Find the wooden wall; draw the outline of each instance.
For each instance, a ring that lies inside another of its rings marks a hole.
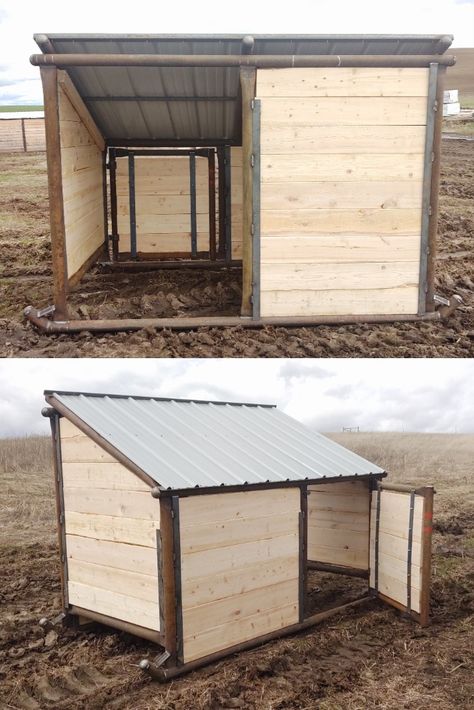
[[[24,119],[0,119],[0,152],[26,152],[45,151],[46,147],[45,142],[45,129],[44,118],[26,118]]]
[[[231,232],[232,254],[232,259],[242,259],[242,241],[243,237],[242,232],[243,228],[242,217],[243,185],[242,168],[242,147],[231,147]]]
[[[257,71],[257,96],[261,101],[261,316],[276,316],[417,313],[418,302],[423,164],[427,109],[428,68],[308,68],[304,69],[266,69]]]
[[[60,424],[64,494],[69,603],[153,630],[159,630],[159,616],[156,532],[159,527],[159,502],[152,498],[149,487],[66,419],[62,417]]]
[[[100,247],[104,242],[104,220],[102,172],[102,154],[73,106],[60,86],[58,86],[59,98],[61,157],[68,278],[71,279]]]
[[[385,490],[381,490],[378,565],[378,591],[405,606],[407,602],[407,564],[410,498],[409,494]],[[420,612],[421,571],[422,557],[423,497],[418,495],[415,498],[411,575],[411,609],[416,612]],[[375,587],[375,531],[376,505],[377,495],[374,491],[372,495],[371,510],[370,554],[370,586]]]
[[[144,157],[135,157],[135,179],[137,242],[137,250],[144,253],[181,252],[191,253],[190,190],[189,157]],[[209,243],[208,158],[196,156],[196,172],[198,251],[209,251]],[[117,199],[119,242],[119,252],[130,252],[129,190],[128,173],[128,158],[117,158]]]
[[[296,488],[230,493],[182,498],[180,504],[181,555],[184,656],[186,662],[298,622],[299,530],[300,490]]]
[[[308,487],[308,560],[367,570],[369,563],[369,529],[370,493],[368,481],[355,481],[315,485]]]

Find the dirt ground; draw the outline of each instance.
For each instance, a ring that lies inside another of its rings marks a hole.
[[[0,683],[0,709],[36,710],[46,708],[133,710],[175,710],[237,708],[252,710],[373,710],[471,709],[474,696],[474,499],[473,475],[474,435],[338,434],[334,438],[391,471],[390,480],[417,484],[432,483],[436,486],[431,626],[423,629],[378,600],[328,620],[311,630],[232,657],[165,685],[150,682],[137,665],[143,657],[153,657],[157,650],[149,643],[100,626],[89,632],[58,628],[44,635],[37,622],[42,616],[53,617],[60,609],[59,563],[55,536],[53,491],[48,439],[0,441]],[[308,587],[311,611],[359,596],[364,584],[361,580],[311,572]]]
[[[447,322],[315,327],[291,329],[271,327],[249,332],[238,327],[181,332],[145,330],[130,334],[91,335],[87,331],[75,336],[43,336],[23,320],[24,306],[44,307],[51,302],[50,250],[45,156],[41,154],[0,154],[0,356],[19,357],[307,357],[440,357],[465,357],[474,355],[474,140],[446,138],[443,143],[439,253],[436,274],[436,292],[447,297],[459,292],[465,303]],[[220,272],[193,271],[185,273],[166,271],[143,274],[105,274],[96,269],[87,275],[71,296],[72,314],[82,318],[193,316],[211,314],[238,314],[240,298],[240,270],[236,269]]]

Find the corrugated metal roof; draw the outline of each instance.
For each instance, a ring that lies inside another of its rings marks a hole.
[[[182,140],[193,146],[192,141],[239,142],[241,129],[238,67],[77,67],[67,70],[105,138],[110,139],[173,141]],[[42,52],[47,50],[47,43],[58,53],[179,54],[183,55],[206,54],[238,55],[242,53],[242,35],[140,35],[56,34],[34,36]],[[254,39],[253,53],[261,55],[392,54],[442,54],[452,41],[452,36],[446,35],[252,35]]]
[[[383,469],[330,440],[269,405],[156,398],[78,393],[47,392],[151,477],[163,488],[174,489],[270,483],[383,473]]]

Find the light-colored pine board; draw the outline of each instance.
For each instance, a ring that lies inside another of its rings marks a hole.
[[[360,513],[345,513],[343,514],[339,511],[313,511],[309,517],[307,526],[313,529],[312,535],[317,536],[319,530],[330,530],[347,531],[364,532],[368,537],[369,523],[369,518],[368,514]]]
[[[222,649],[228,648],[238,643],[261,636],[272,631],[297,623],[298,619],[298,605],[295,603],[279,609],[269,609],[256,615],[211,628],[197,635],[184,638],[184,657],[185,663]]]
[[[332,495],[362,495],[366,496],[369,489],[369,484],[367,480],[338,481],[337,478],[333,483],[327,483],[315,484],[308,486],[308,495],[311,497],[313,493],[317,494],[326,492]]]
[[[264,510],[266,515],[278,515],[284,510],[286,514],[293,512],[298,513],[300,509],[300,494],[297,488],[264,490],[217,494],[207,496],[187,497],[180,500],[180,521],[181,531],[190,526],[201,525],[207,525],[211,520],[216,523],[243,518],[255,518],[260,516]]]
[[[188,213],[174,214],[159,214],[157,213],[153,215],[137,212],[136,217],[137,241],[138,246],[141,234],[167,234],[189,232],[191,231],[190,217]],[[197,227],[198,233],[203,232],[208,232],[209,228],[209,223],[208,216],[204,214],[197,214]],[[129,216],[118,216],[118,230],[120,235],[122,231],[129,232],[130,228]]]
[[[21,123],[21,119],[10,119],[8,120],[0,120],[0,152],[22,152],[24,151]]]
[[[137,235],[137,247],[140,252],[158,253],[163,252],[187,252],[191,253],[191,233],[183,233],[159,234],[153,233],[149,234],[145,233],[141,233]],[[130,233],[120,231],[119,236],[119,252],[130,252]],[[209,251],[209,234],[205,232],[198,234],[197,240],[197,247],[198,251]]]
[[[296,181],[317,183],[322,182],[392,181],[420,182],[423,178],[423,168],[424,158],[423,154],[402,155],[392,154],[349,154],[318,155],[313,154],[305,155],[294,154],[282,155],[264,155],[261,161],[261,179],[263,183],[291,183]],[[321,189],[319,185],[313,189]],[[351,187],[347,186],[348,192]]]
[[[299,98],[304,97],[351,96],[392,97],[396,96],[411,97],[428,97],[428,68],[362,67],[339,67],[317,68],[308,68],[261,69],[257,70],[257,87],[256,92],[258,98],[277,97],[290,97]]]
[[[407,560],[402,560],[379,551],[379,573],[392,577],[406,584],[407,582]],[[412,562],[411,569],[411,580],[413,588],[419,590],[421,587],[421,567],[419,563]],[[372,546],[370,557],[370,568],[374,570],[375,560],[374,546]]]
[[[261,259],[262,269],[265,273],[269,266],[304,265],[309,263],[324,264],[368,264],[380,262],[410,262],[419,260],[420,248],[420,235],[398,235],[391,236],[371,234],[363,235],[345,235],[335,234],[327,235],[313,234],[315,235],[273,236],[264,236],[261,240]]]
[[[174,215],[189,214],[190,210],[190,200],[188,195],[159,195],[137,194],[135,200],[136,212],[142,216],[146,216],[167,215]],[[202,194],[196,195],[196,213],[208,215],[208,202],[207,195]],[[123,199],[118,206],[118,217],[127,217],[129,220],[129,202]],[[188,217],[188,225],[191,223]]]
[[[261,206],[262,210],[278,211],[292,209],[302,209],[306,210],[317,209],[411,209],[420,208],[421,200],[422,184],[421,180],[411,182],[403,181],[384,181],[375,182],[365,181],[355,182],[327,182],[315,183],[307,182],[263,183],[261,187]]]
[[[121,570],[103,565],[76,560],[71,558],[68,562],[68,580],[92,587],[119,592],[125,596],[156,603],[158,599],[158,583],[156,575],[147,575],[137,571]]]
[[[365,263],[321,264],[317,263],[299,264],[290,263],[284,264],[264,264],[261,269],[261,291],[303,291],[312,290],[317,291],[340,290],[342,285],[346,290],[393,288],[412,286],[417,286],[419,281],[419,261],[410,262]]]
[[[66,148],[84,146],[91,146],[95,145],[93,140],[86,130],[81,130],[81,127],[79,123],[74,121],[61,121],[60,128],[61,148]]]
[[[138,570],[142,574],[157,576],[157,557],[156,550],[148,547],[95,539],[76,535],[66,535],[66,545],[67,557],[95,564],[103,565],[128,571]]]
[[[159,527],[159,520],[148,520],[118,516],[101,515],[67,510],[65,517],[65,523],[66,533],[97,539],[114,541],[156,548],[156,531]],[[97,488],[95,493],[97,497]],[[103,491],[98,494],[102,495]]]
[[[116,462],[114,458],[106,451],[84,434],[74,425],[65,418],[61,418],[60,423],[61,449],[63,464],[68,462],[81,463]]]
[[[151,177],[171,177],[176,176],[189,181],[190,177],[189,168],[190,162],[188,156],[181,157],[177,156],[158,157],[156,156],[136,156],[134,162],[136,179],[140,180]],[[207,159],[199,156],[196,156],[196,177],[202,179],[202,185],[208,176],[208,166]],[[128,157],[117,158],[117,178],[124,176],[128,177]]]
[[[198,635],[205,632],[214,626],[225,626],[237,619],[241,621],[257,614],[267,614],[267,609],[279,608],[298,603],[298,567],[296,564],[294,570],[296,576],[292,579],[249,591],[217,601],[183,610],[183,632],[186,637]]]
[[[380,573],[378,580],[378,591],[388,597],[404,605],[407,605],[407,583],[393,577],[384,573]],[[413,611],[418,612],[420,611],[420,594],[419,590],[412,586],[411,595],[411,607]],[[373,586],[374,582],[371,578],[371,586]]]
[[[340,566],[351,567],[355,569],[368,570],[368,550],[353,548],[347,548],[341,547],[337,548],[329,547],[325,547],[321,545],[316,545],[308,541],[308,560],[327,564],[331,564]]]
[[[151,602],[127,596],[116,591],[102,589],[77,582],[68,581],[68,588],[69,603],[74,605],[150,629],[159,630],[159,613],[158,602]]]
[[[257,539],[262,540],[271,538],[293,532],[297,523],[297,516],[295,512],[270,516],[266,516],[266,511],[262,509],[262,516],[254,518],[244,518],[222,522],[210,522],[206,525],[195,525],[181,529],[181,553],[183,554],[221,547],[228,547]]]
[[[66,513],[70,511],[97,515],[122,516],[126,518],[136,518],[142,520],[156,520],[158,515],[159,503],[149,492],[113,490],[103,489],[98,496],[96,491],[85,488],[64,488],[64,502]]]
[[[349,126],[390,125],[394,126],[405,125],[426,125],[427,111],[427,104],[426,97],[318,97],[316,98],[269,98],[261,101],[262,132],[270,130],[275,125],[303,126],[308,125],[330,125]]]
[[[271,122],[271,115],[268,115],[268,122],[262,125],[261,138],[261,156],[281,154],[299,154],[303,156],[314,154],[320,155],[329,154],[398,154],[423,154],[424,150],[426,129],[424,125],[418,126],[409,125],[396,127],[383,125],[373,126],[353,126],[348,131],[346,126],[332,125],[300,125],[289,123],[276,125]]]
[[[36,151],[45,151],[46,147],[45,128],[44,119],[40,118],[41,119],[24,119],[25,140],[26,140],[27,151],[31,152]]]
[[[68,177],[81,171],[89,169],[92,161],[95,160],[97,153],[97,149],[95,145],[91,145],[89,146],[75,146],[67,148],[63,148],[61,152],[62,172],[64,176]]]
[[[406,287],[405,288],[383,289],[315,291],[267,291],[261,293],[261,317],[280,316],[340,315],[397,314],[416,314],[418,310],[418,287]]]
[[[365,495],[353,495],[349,494],[341,495],[333,494],[328,491],[318,493],[313,493],[308,496],[308,509],[312,512],[316,513],[321,511],[336,512],[341,514],[350,513],[359,513],[369,515],[369,494]]]
[[[215,571],[207,575],[196,577],[187,581],[182,590],[182,598],[183,608],[187,609],[209,603],[224,598],[238,596],[254,589],[258,589],[271,584],[276,584],[294,578],[298,562],[296,556],[293,554],[285,557],[273,557],[268,560],[250,564],[244,562],[242,567],[229,571],[224,575],[216,575]]]
[[[313,236],[318,235],[325,236],[336,234],[347,236],[364,236],[419,235],[421,231],[421,208],[401,209],[384,209],[380,208],[364,209],[345,208],[337,209],[300,209],[294,207],[290,209],[268,210],[261,211],[261,231],[262,237],[288,236]]]
[[[113,461],[87,462],[67,462],[63,461],[62,467],[62,471],[64,486],[70,488],[77,487],[100,491],[100,489],[138,491],[149,492],[149,486],[121,464]]]
[[[392,535],[381,530],[379,533],[379,555],[384,555],[395,558],[406,562],[408,553],[408,533],[406,538],[398,536]],[[412,558],[413,564],[420,564],[421,556],[421,545],[419,541],[413,539],[412,552]],[[370,545],[375,546],[375,534],[374,525],[371,523],[370,538]]]

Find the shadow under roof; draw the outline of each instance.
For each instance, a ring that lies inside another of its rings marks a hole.
[[[238,67],[71,67],[68,72],[106,140],[178,142],[189,147],[206,142],[210,143],[241,144],[241,114]],[[35,41],[44,53],[71,54],[120,54],[239,55],[243,52],[242,40],[245,35],[227,34],[206,35],[148,34],[53,34],[35,34]],[[452,35],[262,35],[254,35],[253,54],[264,55],[403,55],[443,54],[452,42]]]
[[[54,391],[44,392],[53,408],[56,402],[85,423],[148,475],[163,489],[213,488],[219,486],[238,486],[292,482],[329,478],[384,474],[383,469],[309,428],[270,405],[95,394]]]

